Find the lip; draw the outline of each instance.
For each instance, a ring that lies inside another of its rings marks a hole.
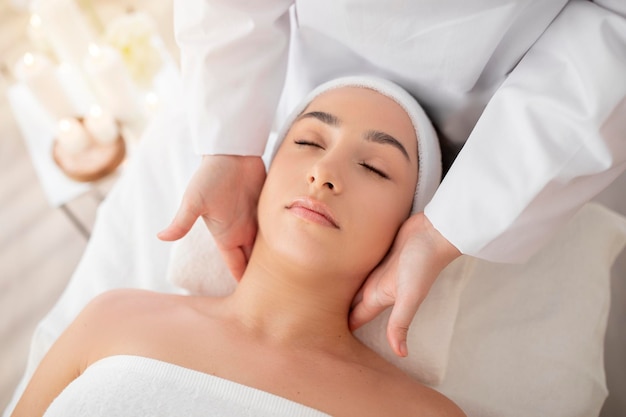
[[[341,229],[331,210],[327,205],[319,201],[309,197],[299,197],[286,206],[286,208],[293,212],[297,216],[321,225],[332,227],[337,229]]]

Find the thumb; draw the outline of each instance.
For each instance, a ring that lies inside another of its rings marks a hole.
[[[199,216],[190,210],[183,204],[179,209],[171,223],[171,224],[157,234],[158,238],[163,241],[172,241],[177,240],[185,236],[189,231]]]

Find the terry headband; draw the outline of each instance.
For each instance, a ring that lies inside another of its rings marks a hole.
[[[315,98],[323,93],[333,89],[344,87],[358,87],[371,89],[390,98],[402,107],[409,116],[415,131],[418,143],[418,179],[411,214],[421,212],[433,196],[440,182],[442,171],[440,146],[436,132],[420,104],[407,92],[402,88],[394,83],[387,80],[371,76],[349,76],[332,80],[319,86],[312,91],[297,105],[286,119],[278,133],[271,157],[273,159],[294,121]]]

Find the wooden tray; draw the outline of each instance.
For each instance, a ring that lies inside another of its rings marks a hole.
[[[114,143],[105,145],[101,145],[92,139],[89,147],[78,153],[73,154],[66,152],[58,145],[58,141],[55,139],[52,150],[52,156],[55,162],[64,173],[71,179],[81,182],[89,182],[98,180],[114,172],[124,159],[126,154],[126,150],[125,143],[121,134]]]

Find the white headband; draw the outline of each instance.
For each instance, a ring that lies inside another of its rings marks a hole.
[[[418,143],[418,178],[411,215],[423,211],[425,206],[431,199],[440,183],[442,171],[440,146],[437,135],[429,119],[420,105],[411,95],[402,88],[394,83],[387,80],[371,76],[349,76],[332,80],[319,86],[309,93],[288,116],[278,133],[271,157],[272,161],[294,121],[308,105],[312,101],[318,96],[330,90],[343,87],[359,87],[371,89],[390,98],[400,105],[409,116],[415,130]]]

